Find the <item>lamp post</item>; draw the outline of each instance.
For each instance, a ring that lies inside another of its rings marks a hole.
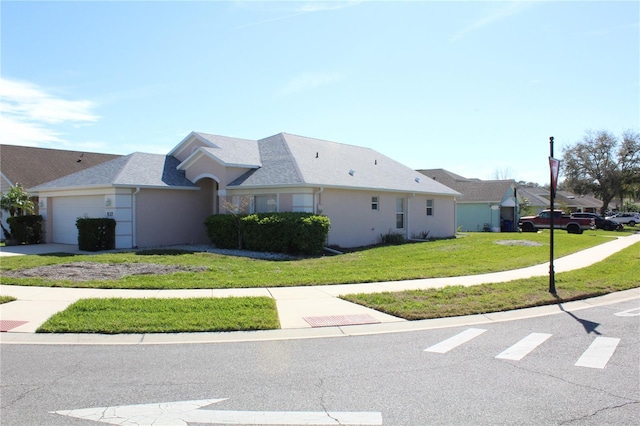
[[[550,246],[549,281],[549,291],[552,295],[557,296],[555,284],[554,259],[554,228],[555,216],[554,203],[559,167],[559,161],[554,158],[554,137],[550,137],[550,154],[549,158],[550,172]]]

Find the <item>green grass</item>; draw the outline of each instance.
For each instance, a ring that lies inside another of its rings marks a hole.
[[[509,282],[471,286],[450,286],[440,289],[436,289],[366,294],[345,295],[343,299],[366,306],[379,311],[410,320],[449,317],[503,311],[545,305],[593,297],[640,286],[640,275],[637,270],[640,263],[640,244],[636,244],[594,265],[579,270],[555,274],[557,298],[549,294],[549,277],[514,280]]]
[[[9,296],[0,296],[0,304],[2,304],[10,302],[16,300],[16,298]]]
[[[207,253],[173,252],[143,252],[107,253],[91,255],[71,255],[67,254],[7,257],[2,260],[0,272],[57,264],[76,262],[130,263],[139,262],[205,267],[204,272],[182,272],[165,275],[147,275],[129,276],[122,279],[78,282],[40,278],[17,278],[1,277],[3,284],[46,286],[137,289],[176,289],[274,287],[370,282],[470,275],[521,268],[549,261],[549,233],[478,233],[462,234],[456,239],[392,246],[377,247],[336,256],[327,256],[284,261],[258,260]],[[620,232],[590,231],[580,235],[555,232],[555,257],[559,257],[609,241],[613,237],[629,234]],[[522,240],[540,244],[536,246],[496,244],[501,240]]]
[[[98,333],[107,334],[130,333],[169,333],[255,330],[278,329],[279,323],[275,301],[266,297],[244,297],[240,298],[144,299],[82,299],[71,305],[65,310],[54,315],[37,329],[37,333]]]

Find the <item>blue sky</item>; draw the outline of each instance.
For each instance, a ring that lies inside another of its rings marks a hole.
[[[413,168],[443,168],[467,177],[491,179],[497,176],[548,184],[549,136],[555,136],[555,155],[560,158],[563,146],[579,141],[588,129],[607,130],[619,135],[626,129],[640,130],[640,3],[636,1],[539,1],[527,2],[481,1],[458,2],[298,1],[262,2],[209,1],[191,2],[136,1],[33,2],[1,1],[0,143],[124,154],[135,152],[167,153],[192,130],[255,140],[283,132],[372,148]]]

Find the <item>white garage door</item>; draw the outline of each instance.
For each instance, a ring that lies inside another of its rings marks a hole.
[[[53,243],[72,244],[78,244],[77,236],[78,232],[75,224],[78,217],[86,217],[97,218],[104,217],[105,212],[104,205],[104,196],[98,196],[57,197],[53,199],[51,217],[52,217],[53,239]]]

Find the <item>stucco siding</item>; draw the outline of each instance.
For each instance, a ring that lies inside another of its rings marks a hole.
[[[485,224],[487,224],[490,230],[500,226],[500,212],[498,204],[495,204],[495,208],[491,205],[487,203],[466,203],[457,205],[457,224],[461,231],[470,232],[480,232],[484,230]]]
[[[216,177],[223,185],[226,181],[226,169],[224,166],[205,156],[202,156],[191,165],[186,171],[185,176],[192,182],[196,182],[200,176]]]
[[[456,231],[455,218],[455,204],[452,197],[421,195],[408,198],[408,210],[409,214],[408,219],[407,238],[414,238],[419,237],[421,233],[426,233],[428,238],[446,238],[453,237]],[[432,205],[432,215],[427,215],[427,199],[433,200]]]
[[[153,189],[143,189],[136,196],[136,226],[137,246],[142,247],[149,247],[179,244],[200,244],[208,242],[204,222],[208,216],[212,214],[213,193],[211,180],[200,181],[201,191],[172,191]]]
[[[343,247],[354,247],[375,244],[381,242],[381,236],[390,233],[402,233],[407,239],[424,232],[429,231],[429,237],[449,237],[455,235],[454,204],[453,198],[438,196],[430,197],[426,195],[414,196],[409,194],[367,191],[356,191],[328,189],[322,192],[319,206],[321,213],[328,216],[331,222],[331,229],[328,236],[328,244]],[[404,228],[396,228],[396,201],[398,197],[404,198],[405,213],[405,223]],[[426,216],[426,202],[428,198],[433,199],[435,210],[433,216]],[[372,197],[377,197],[378,204],[376,209],[372,209]]]

